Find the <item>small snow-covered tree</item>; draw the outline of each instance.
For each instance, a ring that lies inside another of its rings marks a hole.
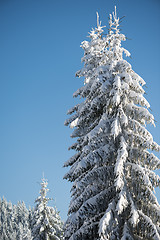
[[[32,224],[31,222],[32,234],[33,240],[59,240],[63,239],[63,225],[58,212],[56,209],[47,205],[50,199],[46,197],[46,195],[48,191],[47,187],[48,183],[46,179],[43,178],[41,184],[40,196],[35,200],[36,204],[33,215]]]
[[[11,202],[8,203],[6,199],[3,197],[2,201],[1,199],[0,214],[0,239],[7,240],[11,240],[16,239],[16,229],[14,227],[14,219],[13,210]]]
[[[64,177],[73,183],[72,190],[72,199],[69,208],[69,216],[66,222],[65,240],[112,240],[133,240],[135,239],[156,240],[160,239],[160,207],[154,194],[153,193],[154,187],[160,186],[160,178],[155,174],[154,170],[160,168],[160,160],[151,152],[152,150],[159,151],[160,147],[153,141],[153,137],[146,128],[146,124],[150,123],[154,125],[154,117],[147,109],[151,106],[143,96],[145,92],[142,87],[146,83],[143,79],[133,71],[131,65],[125,60],[123,55],[130,56],[130,53],[121,46],[121,42],[126,40],[125,35],[121,34],[119,30],[119,25],[120,21],[116,13],[116,9],[109,19],[109,32],[106,37],[98,20],[97,28],[90,33],[90,42],[85,41],[81,44],[84,51],[84,56],[82,60],[85,66],[75,74],[79,77],[84,77],[84,86],[79,89],[74,95],[75,97],[79,96],[86,99],[83,102],[77,105],[67,112],[73,115],[64,123],[72,128],[75,128],[71,136],[78,139],[70,148],[76,150],[76,154],[63,165],[71,168]]]
[[[16,206],[15,204],[13,208],[14,216],[14,224],[16,231],[16,240],[22,240],[20,239],[27,240],[32,240],[31,233],[29,222],[29,212],[25,205],[25,204],[22,200],[22,202],[19,201]]]
[[[29,207],[28,214],[29,214],[28,217],[29,229],[33,228],[32,227],[32,221],[34,214],[34,206],[33,208]]]
[[[18,202],[17,205],[12,205],[12,203],[11,202],[7,202],[7,200],[3,197],[2,201],[0,198],[0,239],[7,240],[32,240],[31,233],[29,226],[28,215],[28,211],[24,203],[25,202]]]

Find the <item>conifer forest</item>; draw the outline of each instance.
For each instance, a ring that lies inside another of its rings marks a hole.
[[[66,172],[64,176],[64,181],[68,181],[72,184],[71,191],[71,198],[66,222],[62,220],[56,206],[52,207],[52,199],[47,197],[48,187],[48,182],[44,177],[41,179],[39,196],[36,198],[34,207],[27,209],[24,202],[20,200],[15,206],[2,196],[0,200],[0,240],[123,240],[160,240],[160,206],[156,197],[154,189],[160,186],[160,176],[154,171],[160,169],[160,161],[156,155],[160,148],[147,128],[148,123],[155,126],[155,119],[151,112],[149,103],[145,97],[145,80],[136,73],[129,62],[130,52],[122,46],[127,39],[120,27],[123,18],[118,17],[116,7],[110,15],[104,27],[97,12],[97,26],[91,29],[88,40],[82,41],[81,46],[84,53],[82,59],[82,68],[76,72],[76,77],[82,79],[84,84],[73,94],[73,98],[80,98],[80,102],[67,111],[68,116],[64,124],[72,129],[71,137],[75,142],[68,148],[74,152],[69,160],[64,159],[64,165]]]

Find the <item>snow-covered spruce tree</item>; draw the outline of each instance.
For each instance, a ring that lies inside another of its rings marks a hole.
[[[32,221],[34,214],[34,206],[33,208],[29,207],[28,213],[28,217],[29,229],[32,229]]]
[[[7,202],[7,200],[3,197],[2,201],[0,198],[0,239],[7,240],[22,240],[20,239],[27,240],[31,240],[31,232],[29,226],[28,215],[28,211],[24,203],[25,202],[18,202],[18,204],[12,206],[12,204],[11,202]]]
[[[73,115],[64,123],[72,128],[75,128],[71,136],[78,139],[70,148],[75,150],[76,154],[67,161],[64,166],[71,166],[69,172],[63,177],[74,183],[71,190],[72,198],[69,209],[69,216],[66,222],[65,240],[112,240],[133,240],[135,239],[156,240],[160,239],[160,207],[154,194],[153,193],[154,187],[159,186],[160,178],[155,174],[153,170],[160,168],[160,160],[150,151],[153,150],[159,151],[159,147],[153,140],[152,136],[145,127],[146,123],[154,124],[154,117],[148,112],[149,104],[144,97],[144,91],[142,87],[145,83],[143,79],[133,71],[131,66],[123,57],[123,52],[128,56],[131,54],[121,46],[121,41],[125,41],[127,37],[119,32],[119,19],[116,14],[116,10],[110,17],[109,23],[110,27],[109,32],[106,37],[102,35],[102,29],[99,23],[97,28],[90,33],[91,42],[83,41],[84,56],[82,59],[84,66],[81,70],[77,72],[77,76],[84,77],[84,86],[79,89],[74,95],[75,97],[79,96],[86,99],[81,103],[72,108],[68,113]]]
[[[22,240],[20,239],[27,240],[32,240],[31,233],[29,222],[29,212],[27,208],[26,207],[24,202],[18,201],[20,202],[16,203],[18,204],[13,206],[14,223],[14,227],[16,230],[16,240]]]
[[[12,240],[16,239],[16,229],[14,227],[14,221],[13,208],[11,202],[8,203],[6,199],[5,200],[4,196],[0,202],[1,203],[0,208],[0,239],[7,240]]]
[[[48,183],[46,179],[43,178],[41,184],[40,196],[37,198],[35,202],[37,203],[35,209],[34,208],[33,219],[31,224],[32,234],[33,240],[59,240],[63,239],[63,224],[61,220],[58,212],[55,208],[48,206],[47,207],[48,202],[50,199],[46,197],[46,195],[48,191],[47,187]]]

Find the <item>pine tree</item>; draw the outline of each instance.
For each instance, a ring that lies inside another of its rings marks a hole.
[[[109,32],[106,37],[98,20],[97,28],[90,33],[90,42],[86,41],[82,42],[82,47],[84,50],[84,56],[82,60],[85,66],[75,74],[79,77],[84,77],[84,86],[79,89],[74,95],[75,97],[79,96],[86,99],[67,112],[73,115],[64,123],[74,129],[75,128],[71,136],[77,138],[75,143],[69,148],[76,151],[76,154],[67,161],[64,166],[71,166],[69,172],[63,177],[74,183],[71,190],[72,198],[69,208],[69,216],[66,222],[65,240],[108,240],[131,240],[135,239],[156,240],[160,239],[160,207],[153,192],[154,188],[160,185],[160,177],[155,174],[154,170],[160,168],[160,160],[151,152],[152,150],[159,151],[160,147],[153,141],[153,137],[146,128],[146,124],[150,123],[154,125],[154,117],[147,109],[151,106],[143,96],[145,92],[142,87],[146,83],[143,79],[133,71],[131,66],[124,58],[124,54],[130,57],[130,53],[121,46],[121,42],[126,40],[125,35],[121,34],[119,30],[120,19],[116,16],[116,9],[109,19]]]
[[[36,199],[36,206],[34,210],[33,219],[31,224],[33,240],[59,240],[63,239],[63,225],[58,212],[55,208],[47,206],[48,202],[50,199],[46,197],[46,195],[48,191],[47,187],[48,183],[46,179],[43,178],[41,184],[40,196]]]
[[[32,239],[31,234],[31,232],[29,224],[29,212],[25,205],[25,204],[22,200],[22,202],[19,201],[14,207],[14,223],[16,231],[16,240],[22,240],[20,239],[26,240],[30,240]]]
[[[34,206],[32,209],[29,205],[28,215],[29,213],[28,217],[29,229],[32,229],[32,222],[34,214]]]
[[[17,205],[13,205],[13,207],[11,202],[7,202],[7,200],[3,197],[2,201],[0,198],[0,239],[7,240],[32,240],[31,233],[29,226],[28,215],[28,211],[24,203],[25,202],[18,202]]]
[[[8,203],[6,199],[3,196],[3,198],[0,202],[1,202],[0,211],[0,239],[7,240],[11,240],[16,239],[16,230],[14,228],[14,224],[13,213],[12,209],[13,210],[11,202]]]

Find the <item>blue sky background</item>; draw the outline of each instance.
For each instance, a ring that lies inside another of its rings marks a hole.
[[[70,192],[71,184],[62,179],[67,170],[62,168],[63,164],[74,153],[68,151],[68,147],[74,142],[70,138],[71,130],[63,125],[67,117],[66,113],[68,109],[76,104],[78,100],[72,98],[73,93],[83,85],[83,79],[75,79],[75,72],[81,68],[81,58],[84,52],[80,47],[81,41],[86,40],[90,29],[96,26],[96,11],[98,11],[103,25],[108,25],[108,14],[112,12],[116,4],[119,17],[126,16],[122,24],[122,32],[130,39],[122,45],[131,52],[132,58],[128,60],[136,72],[147,82],[146,97],[150,104],[158,126],[149,128],[156,142],[160,143],[160,29],[160,0],[116,0],[83,0],[79,1],[73,0],[7,0],[0,0],[0,116],[0,197],[4,196],[14,204],[23,199],[27,206],[34,206],[34,200],[39,195],[40,183],[43,171],[49,182],[50,191],[48,196],[54,198],[58,209],[61,213],[62,219],[66,219],[67,211],[70,198]],[[160,203],[160,191],[157,191],[157,196]]]

